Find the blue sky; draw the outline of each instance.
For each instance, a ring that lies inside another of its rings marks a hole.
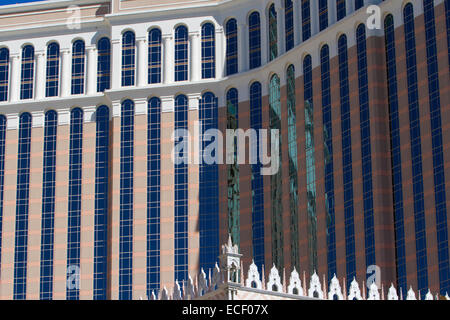
[[[42,1],[44,0],[0,0],[0,6],[5,5],[21,3],[26,3],[31,2]]]

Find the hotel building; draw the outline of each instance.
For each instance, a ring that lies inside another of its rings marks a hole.
[[[355,277],[361,283],[378,270],[383,284],[393,283],[405,293],[410,286],[424,297],[428,288],[443,295],[450,291],[449,250],[450,148],[450,0],[53,0],[0,7],[0,299],[137,299],[148,295],[213,268],[229,233],[242,254],[245,269],[254,261],[261,272],[275,266],[289,275],[294,268],[302,274],[346,278],[348,288]],[[261,176],[262,164],[175,164],[171,159],[175,129],[193,130],[201,122],[203,132],[209,129],[280,129],[280,168],[274,176]]]

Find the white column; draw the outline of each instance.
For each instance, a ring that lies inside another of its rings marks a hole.
[[[190,41],[189,43],[190,47],[190,56],[188,60],[190,61],[190,75],[189,77],[190,81],[199,81],[201,78],[201,49],[200,34],[198,31],[194,31],[189,33],[189,37]]]
[[[337,13],[336,4],[336,0],[328,0],[327,4],[328,8],[328,18],[329,26],[330,26],[336,23]]]
[[[19,100],[20,94],[20,66],[21,68],[20,60],[20,56],[19,54],[15,54],[10,56],[11,66],[10,90],[10,94],[9,92],[11,102],[15,102]]]
[[[119,89],[121,86],[121,40],[119,39],[113,39],[111,42],[112,49],[111,52],[112,55],[111,60],[111,81],[112,79],[111,88],[114,89]]]
[[[278,52],[278,56],[281,56],[286,51],[285,36],[285,12],[283,6],[279,7],[276,7],[277,17],[277,32]]]
[[[242,73],[248,70],[248,55],[249,57],[248,50],[248,28],[246,24],[239,24],[238,27],[238,63],[239,73]]]
[[[46,80],[45,76],[46,74],[45,65],[46,67],[45,58],[45,51],[37,51],[35,52],[36,62],[36,66],[35,87],[35,98],[37,99],[41,99],[45,97],[45,88]]]
[[[225,58],[225,45],[224,40],[225,42],[224,31],[221,27],[215,30],[215,59],[216,59],[215,63],[216,71],[215,69],[216,74],[216,78],[219,79],[223,78],[224,74]]]
[[[174,47],[173,38],[172,34],[165,34],[162,36],[163,44],[162,52],[163,56],[163,80],[164,84],[168,84],[173,82],[174,76]]]
[[[350,16],[354,11],[354,0],[346,0],[346,16]]]
[[[319,19],[318,0],[316,1],[310,1],[310,7],[311,27],[311,36],[313,36],[318,33],[319,33]]]
[[[141,87],[145,86],[148,82],[148,67],[147,50],[148,46],[147,45],[146,39],[147,38],[143,37],[141,38],[137,38],[137,52],[138,56],[137,63],[137,87]]]
[[[302,41],[302,28],[301,7],[301,1],[293,1],[293,9],[294,29],[294,39],[295,46],[299,45]],[[334,0],[329,0],[332,1],[336,1]]]
[[[269,46],[268,41],[269,37],[268,30],[268,18],[266,10],[262,9],[260,17],[261,21],[260,20],[261,30],[260,34],[261,36],[261,64],[262,66],[266,65],[268,61],[269,51]]]
[[[98,52],[95,46],[88,46],[90,47],[86,47],[87,53],[87,94],[90,95],[95,94],[97,90],[96,91],[97,79],[97,62]]]
[[[61,95],[62,97],[66,97],[70,95],[71,93],[71,73],[72,75],[71,66],[71,62],[70,49],[64,49],[62,50],[61,51],[61,84]]]

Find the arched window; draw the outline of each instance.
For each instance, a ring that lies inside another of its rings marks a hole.
[[[392,172],[392,180],[394,220],[397,262],[396,265],[398,286],[403,292],[407,292],[406,250],[405,241],[405,226],[403,196],[403,182],[401,143],[400,135],[399,106],[398,93],[396,49],[395,31],[393,15],[389,14],[385,19],[384,25],[385,35],[385,49],[387,76],[388,102],[389,107],[391,152]]]
[[[257,161],[256,164],[252,164],[251,168],[252,174],[251,184],[252,192],[252,235],[253,255],[255,263],[260,271],[264,263],[264,251],[265,253],[264,244],[265,239],[264,234],[264,181],[261,172],[262,165],[260,161]],[[254,82],[250,88],[250,125],[251,129],[258,130],[262,129],[262,85],[258,82]],[[253,142],[252,145],[256,145],[255,151],[259,154],[259,139],[257,138],[257,143]]]
[[[22,50],[22,58],[21,81],[21,96],[20,94],[21,99],[33,99],[33,93],[34,71],[34,48],[30,45],[26,45]]]
[[[84,92],[85,65],[85,44],[83,40],[78,40],[73,43],[72,54],[72,88],[71,90],[73,95],[78,94],[83,94]]]
[[[364,219],[365,237],[365,244],[366,266],[376,265],[375,256],[375,238],[374,221],[373,198],[372,163],[371,128],[370,122],[369,85],[368,72],[366,36],[365,25],[361,23],[356,30],[357,51],[358,73],[360,116],[361,155],[362,167]]]
[[[4,192],[5,172],[5,150],[6,128],[7,120],[4,115],[0,115],[0,251],[2,248],[3,222],[4,202]],[[1,257],[0,259],[0,265],[1,263]]]
[[[331,100],[331,88],[330,67],[329,46],[325,44],[321,49],[320,55],[321,67],[322,110],[323,118],[323,128],[324,136],[323,140],[324,150],[324,164],[325,206],[327,218],[327,244],[328,248],[327,252],[328,272],[328,279],[331,279],[336,273],[336,244],[335,221],[335,210],[334,175],[334,166],[332,121]]]
[[[162,37],[161,32],[158,28],[153,28],[148,35],[148,83],[150,84],[161,83],[161,45]]]
[[[271,176],[271,200],[272,206],[271,210],[272,220],[272,256],[276,267],[280,270],[282,270],[284,266],[284,253],[283,242],[284,235],[282,231],[283,229],[283,223],[282,214],[283,210],[282,197],[282,187],[283,183],[282,178],[282,170],[281,161],[279,161],[279,167],[276,173]],[[280,79],[276,74],[271,77],[269,85],[269,125],[271,130],[277,130],[281,133],[281,104]],[[279,134],[278,142],[279,144],[279,159],[282,159],[282,147],[281,134]]]
[[[81,218],[82,190],[82,165],[83,143],[83,112],[80,108],[76,108],[71,111],[70,126],[69,170],[68,217],[67,254],[67,273],[69,278],[71,275],[74,280],[66,285],[66,296],[67,300],[79,300],[80,296],[80,290],[76,282],[80,269],[80,262]]]
[[[260,16],[258,12],[253,12],[249,17],[249,63],[250,64],[249,69],[253,69],[261,66],[261,33]]]
[[[229,19],[226,24],[226,65],[227,75],[237,74],[238,70],[238,36],[237,23],[236,19]]]
[[[364,0],[355,0],[355,11],[363,7],[364,5]]]
[[[99,40],[97,45],[98,49],[98,54],[97,77],[97,92],[102,92],[110,88],[111,76],[111,48],[110,39],[104,37]]]
[[[96,112],[96,133],[95,188],[95,218],[94,241],[94,259],[93,300],[107,300],[107,284],[108,230],[108,212],[109,194],[108,190],[109,184],[109,142],[110,130],[109,126],[110,116],[109,108],[106,106],[100,106]]]
[[[319,0],[319,24],[320,32],[328,27],[328,0]]]
[[[133,195],[134,179],[133,181],[134,163],[134,103],[130,100],[126,100],[122,103],[121,114],[121,131],[120,154],[120,162],[121,166],[120,173],[120,239],[119,262],[119,300],[128,300],[132,299],[132,293],[133,283],[132,278],[133,272],[133,210],[134,206]]]
[[[240,246],[240,179],[238,157],[238,140],[236,136],[234,139],[234,145],[233,164],[228,164],[228,233],[232,238],[233,243]],[[237,130],[239,127],[239,121],[238,90],[234,88],[227,91],[227,129],[232,130]]]
[[[57,111],[51,110],[45,114],[44,148],[43,153],[43,171],[42,194],[42,211],[41,234],[41,249],[40,282],[40,300],[51,300],[53,297],[53,260],[54,238],[55,204],[56,159],[57,116]]]
[[[293,1],[291,0],[285,0],[285,42],[286,52],[290,50],[294,47],[295,43],[294,39],[295,33],[294,26],[294,22]]]
[[[122,39],[122,80],[122,86],[135,86],[135,52],[136,48],[135,41],[135,35],[132,31],[128,31],[123,34]]]
[[[188,127],[188,99],[185,95],[180,95],[175,98],[175,129],[177,133],[174,145],[177,152],[175,155],[177,160],[174,166],[175,171],[174,178],[175,188],[174,192],[175,204],[175,221],[174,225],[175,237],[174,241],[175,253],[175,278],[179,281],[187,280],[188,274],[188,188],[188,169],[187,162],[188,156],[187,143],[188,135],[187,131]]]
[[[291,264],[297,269],[299,269],[299,257],[298,210],[298,181],[297,138],[297,121],[296,106],[295,69],[293,65],[290,65],[287,70],[287,102],[288,124],[288,143],[289,171],[289,189],[291,232]]]
[[[160,246],[161,232],[160,228],[161,214],[161,102],[159,98],[153,97],[148,101],[148,119],[147,130],[148,134],[147,143],[147,210],[147,277],[147,296],[150,297],[153,291],[159,292],[160,288]]]
[[[310,5],[310,1],[308,0],[301,0],[301,4],[302,22],[302,37],[303,41],[304,41],[308,40],[311,36],[311,20]],[[318,0],[313,0],[316,1]],[[346,0],[341,0],[344,1]]]
[[[211,23],[205,23],[202,27],[202,35],[201,33],[202,41],[202,79],[207,79],[215,77],[215,26]]]
[[[0,51],[0,101],[7,101],[8,99],[8,93],[9,71],[9,50],[6,48],[1,48]]]
[[[269,8],[268,12],[269,20],[269,57],[270,61],[275,59],[278,55],[278,43],[277,45],[278,40],[277,31],[278,33],[277,24],[277,13],[275,9],[275,5],[273,3]]]
[[[47,52],[47,63],[46,86],[46,97],[51,97],[58,96],[59,78],[59,70],[60,52],[58,43],[54,42],[48,45]]]
[[[183,26],[178,26],[175,31],[175,81],[188,81],[188,31],[187,27]]]
[[[218,136],[210,134],[207,130],[218,129],[218,104],[217,99],[214,94],[210,92],[205,92],[202,97],[199,108],[199,119],[201,123],[203,138],[201,145],[201,155],[199,179],[200,180],[199,193],[199,223],[200,245],[200,267],[205,270],[209,270],[214,268],[219,252],[219,184],[218,161],[214,161],[214,157],[217,159]]]
[[[341,126],[342,152],[343,182],[344,194],[344,207],[345,219],[347,227],[345,235],[346,239],[346,259],[347,281],[349,287],[351,282],[349,279],[353,279],[356,274],[354,223],[354,210],[353,187],[353,175],[351,123],[350,108],[349,83],[348,58],[347,41],[347,37],[343,34],[338,41],[339,78],[340,92]]]
[[[27,285],[28,239],[29,205],[30,164],[31,129],[32,125],[32,117],[30,113],[25,113],[20,116],[19,125],[18,153],[17,162],[17,179],[16,202],[15,237],[14,264],[14,289],[13,296],[15,300],[22,300],[26,299]]]
[[[337,19],[337,21],[341,20],[341,19],[345,18],[346,14],[346,0],[336,0]]]

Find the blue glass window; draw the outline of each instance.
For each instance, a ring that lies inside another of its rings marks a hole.
[[[54,239],[55,196],[56,160],[57,115],[57,113],[52,110],[45,114],[44,148],[43,163],[42,205],[41,236],[41,250],[40,283],[40,300],[51,300],[53,296],[53,261]]]
[[[122,86],[135,86],[135,54],[136,48],[135,39],[135,35],[132,31],[128,31],[123,34],[122,39]]]
[[[154,291],[156,296],[160,288],[160,246],[161,232],[160,228],[161,200],[161,103],[159,98],[154,97],[149,100],[148,105],[148,125],[147,129],[148,133],[147,148],[148,148],[147,157],[148,166],[147,169],[147,258],[147,295],[149,298]]]
[[[308,0],[301,0],[302,23],[302,37],[303,41],[304,41],[308,40],[311,36],[311,18],[310,5],[310,1]]]
[[[46,86],[46,97],[51,97],[58,96],[59,76],[59,65],[60,55],[59,46],[56,42],[49,44],[47,51],[47,63]]]
[[[363,7],[364,5],[364,0],[355,0],[355,11]]]
[[[109,138],[110,134],[109,125],[109,117],[110,115],[108,106],[100,106],[96,112],[96,146],[95,203],[94,258],[94,283],[93,287],[94,291],[93,300],[107,300],[107,278],[108,236],[108,211],[109,195],[108,191],[109,181]]]
[[[238,32],[236,19],[229,19],[226,24],[226,61],[227,75],[237,74],[238,70]]]
[[[14,268],[14,290],[13,295],[14,299],[22,300],[26,299],[27,280],[28,237],[28,224],[29,202],[30,167],[30,154],[32,117],[29,113],[25,113],[20,116],[19,129],[18,152],[17,175],[16,210],[15,237]]]
[[[281,161],[279,161],[279,167],[277,173],[270,177],[271,184],[272,224],[271,222],[272,231],[272,260],[275,266],[281,271],[284,267],[284,237],[283,222],[282,187],[283,183],[282,178],[282,172]],[[269,84],[269,125],[271,130],[278,130],[279,134],[279,159],[282,159],[282,146],[281,123],[281,99],[280,80],[277,75],[273,75]]]
[[[328,0],[319,0],[319,24],[320,32],[328,27]]]
[[[337,19],[337,21],[341,20],[341,19],[345,18],[346,14],[346,0],[336,0]]]
[[[404,9],[404,26],[407,73],[408,91],[411,149],[412,172],[415,222],[417,275],[418,288],[424,297],[428,289],[428,271],[426,238],[425,225],[424,199],[421,139],[420,119],[417,72],[414,15],[412,3],[408,3]]]
[[[217,150],[213,152],[209,152],[208,148],[210,148],[217,144],[217,137],[208,133],[209,129],[218,129],[218,103],[217,99],[213,93],[207,92],[201,98],[199,112],[199,119],[201,122],[203,138],[201,144],[201,155],[203,160],[200,165],[200,181],[199,200],[200,204],[199,217],[200,249],[200,268],[208,270],[213,268],[219,255],[219,190],[218,163],[209,164],[204,160],[209,156],[214,157]]]
[[[286,52],[290,50],[294,47],[295,43],[294,36],[295,36],[294,23],[293,1],[291,0],[285,0],[285,42]]]
[[[3,204],[4,200],[4,192],[5,170],[5,149],[6,127],[6,118],[4,115],[0,115],[0,251],[2,248],[2,238],[3,214],[4,208]],[[1,264],[1,255],[0,257],[0,266]]]
[[[351,118],[350,111],[349,83],[348,64],[347,37],[344,35],[339,38],[338,44],[339,60],[340,94],[341,114],[342,152],[343,179],[344,197],[345,232],[346,244],[346,260],[347,286],[349,287],[351,282],[356,275],[355,246],[354,215],[353,186],[352,159]]]
[[[307,204],[308,226],[309,259],[309,266],[310,270],[318,270],[317,253],[317,223],[316,200],[317,196],[316,187],[315,152],[314,129],[314,116],[313,93],[312,66],[312,59],[310,55],[305,57],[303,62],[304,84],[304,101],[305,123],[305,143],[306,165]]]
[[[258,12],[253,12],[249,17],[249,21],[248,26],[249,24],[249,69],[253,69],[261,66],[261,33],[260,16]]]
[[[33,99],[33,93],[34,71],[34,48],[30,45],[26,45],[22,50],[22,58],[21,81],[21,90],[20,95],[21,99]]]
[[[264,188],[263,177],[260,172],[262,165],[259,159],[256,164],[252,164],[251,168],[252,174],[252,179],[251,183],[252,189],[252,233],[253,255],[254,261],[261,272],[265,260],[264,255],[265,251],[264,246]],[[256,130],[262,129],[262,88],[260,82],[254,82],[250,88],[250,128]],[[259,154],[259,138],[258,136],[257,150],[257,154]]]
[[[228,190],[228,200],[227,204],[228,214],[228,234],[231,235],[233,244],[240,246],[240,176],[237,151],[239,146],[237,146],[238,140],[236,136],[234,139],[234,153],[233,157],[234,163],[227,166],[228,178],[227,182]],[[239,128],[239,115],[238,94],[238,90],[234,88],[227,91],[227,129],[236,130]]]
[[[448,237],[447,216],[445,175],[443,149],[441,106],[439,79],[439,71],[437,55],[435,15],[434,0],[423,0],[424,10],[425,29],[427,52],[428,80],[430,111],[431,128],[433,155],[434,185],[436,216],[436,230],[438,253],[439,269],[440,293],[445,296],[450,290],[450,278]]]
[[[109,38],[104,37],[99,40],[97,45],[98,49],[98,55],[97,78],[97,92],[102,92],[110,88],[111,76],[111,46]]]
[[[327,250],[328,272],[328,281],[330,282],[333,276],[337,273],[336,258],[336,242],[335,219],[334,165],[333,152],[333,140],[332,121],[331,90],[330,67],[329,45],[324,45],[321,50],[320,54],[321,68],[322,109],[323,121],[323,130],[324,138],[323,142],[324,146],[324,173],[325,195],[325,203],[327,227]]]
[[[299,202],[298,195],[298,163],[297,156],[298,158],[297,145],[297,121],[296,104],[295,69],[293,65],[290,65],[287,70],[287,102],[288,124],[288,146],[289,168],[289,181],[290,225],[291,242],[290,246],[291,252],[291,264],[298,270],[300,270],[299,252],[298,215],[298,206]]]
[[[180,163],[176,163],[174,167],[175,171],[174,181],[175,185],[175,258],[175,270],[174,279],[180,282],[188,279],[188,172],[187,161],[188,157],[187,144],[188,114],[188,99],[185,95],[180,95],[175,98],[175,130],[185,131],[180,136],[179,134],[175,142],[175,146],[181,144],[183,148],[177,156],[180,159],[186,160]]]
[[[83,120],[83,112],[80,108],[76,108],[71,111],[70,130],[69,172],[68,217],[67,262],[67,279],[66,296],[67,300],[79,300],[80,289],[79,285],[80,255],[80,240],[82,192],[82,166]]]
[[[178,26],[175,31],[175,81],[187,81],[188,79],[188,31],[187,27],[183,26]]]
[[[360,118],[361,151],[362,167],[363,191],[363,198],[365,235],[366,267],[376,264],[375,257],[375,240],[374,223],[373,200],[372,162],[371,145],[370,111],[369,96],[367,62],[366,35],[365,24],[360,24],[357,29],[356,35],[357,45],[358,74],[359,92]]]
[[[83,94],[84,92],[85,65],[85,44],[82,40],[78,40],[73,43],[72,54],[72,88],[71,90],[72,94]]]
[[[215,26],[211,23],[205,23],[202,27],[202,31],[201,35],[202,41],[201,40],[202,46],[202,79],[207,79],[215,77]]]
[[[0,101],[7,101],[8,97],[8,93],[9,71],[9,50],[6,48],[1,48],[0,51]]]
[[[268,14],[269,18],[269,57],[270,61],[274,60],[278,55],[278,39],[277,32],[278,34],[277,19],[277,13],[275,9],[275,5],[273,3],[269,8]]]
[[[132,284],[133,262],[133,209],[134,205],[133,196],[134,194],[133,189],[134,183],[133,179],[134,165],[134,104],[132,100],[127,100],[122,103],[121,114],[121,123],[120,180],[120,231],[119,276],[119,300],[132,300]]]
[[[160,29],[154,28],[148,33],[148,83],[150,84],[161,83],[161,61],[162,53],[161,49],[162,35]]]
[[[394,20],[392,15],[388,15],[385,20],[385,48],[386,54],[387,84],[389,105],[390,127],[391,155],[394,215],[396,250],[397,284],[397,288],[401,288],[402,292],[407,292],[406,258],[404,220],[403,191],[402,161],[400,133],[398,91],[397,75]]]

